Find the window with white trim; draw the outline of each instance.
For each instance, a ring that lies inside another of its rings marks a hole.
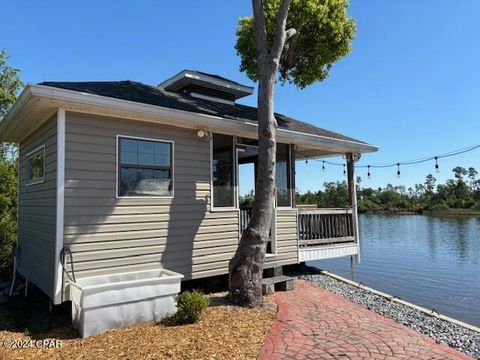
[[[118,142],[118,196],[173,196],[173,142],[164,141],[148,140],[124,137],[119,137]]]
[[[27,185],[31,185],[43,182],[45,174],[45,148],[43,145],[27,155],[27,172],[26,170],[27,177],[26,181]]]

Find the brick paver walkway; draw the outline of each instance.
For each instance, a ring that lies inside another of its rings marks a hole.
[[[268,335],[259,357],[260,360],[281,359],[430,359],[471,359],[467,356],[443,345],[437,344],[431,339],[407,327],[379,315],[315,285],[307,281],[297,280],[295,284],[295,290],[287,292],[278,292],[269,296],[279,307],[277,319]]]

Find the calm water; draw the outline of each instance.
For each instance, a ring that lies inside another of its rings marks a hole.
[[[354,280],[377,289],[428,308],[433,308],[441,313],[480,327],[480,218],[468,217],[393,216],[389,215],[361,215],[359,221],[361,237],[361,264],[354,264]],[[351,278],[350,265],[350,257],[330,260],[315,261],[308,264]]]

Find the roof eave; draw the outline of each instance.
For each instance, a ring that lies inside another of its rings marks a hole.
[[[204,129],[210,131],[255,138],[257,137],[258,129],[257,123],[235,120],[209,115],[168,108],[108,97],[42,85],[34,85],[28,84],[17,101],[0,125],[0,138],[19,139],[26,134],[12,135],[16,126],[10,126],[17,116],[25,103],[35,98],[45,106],[50,106],[52,111],[61,108],[70,111],[80,112],[131,119],[164,124],[172,126],[171,120],[175,119],[175,126],[194,129]],[[278,141],[341,153],[351,152],[356,153],[364,153],[377,151],[378,147],[364,143],[293,131],[279,128],[277,132]],[[10,132],[3,135],[5,129]]]
[[[0,119],[0,140],[7,139],[12,131],[12,126],[14,118],[19,114],[24,107],[27,102],[31,99],[32,95],[30,89],[31,84],[27,84],[22,91],[20,95],[17,99],[13,105],[4,117],[3,119]]]

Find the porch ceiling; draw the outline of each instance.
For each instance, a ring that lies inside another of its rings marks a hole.
[[[341,155],[345,154],[345,152],[337,151],[330,151],[319,149],[313,149],[309,147],[299,146],[298,145],[295,154],[295,159],[298,160],[302,160],[320,158],[324,158]]]

